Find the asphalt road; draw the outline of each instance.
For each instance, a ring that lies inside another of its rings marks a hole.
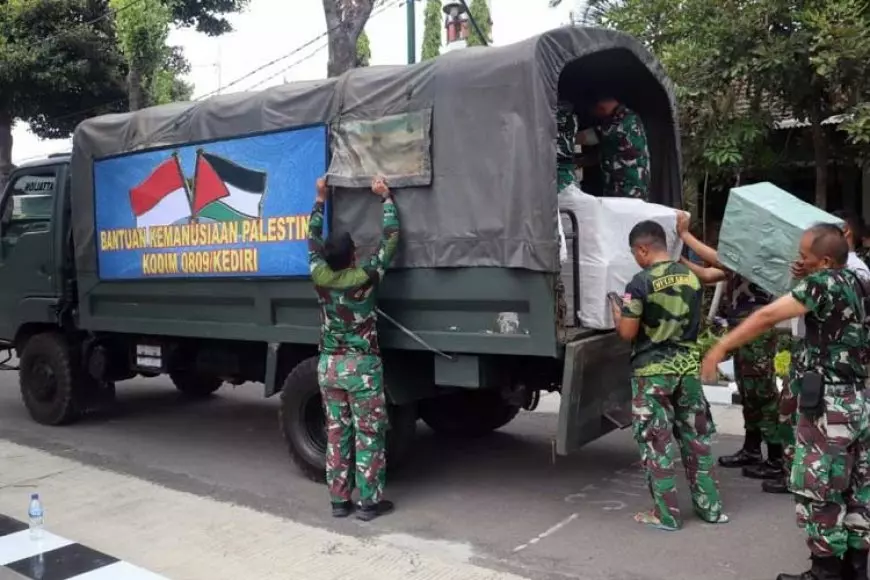
[[[33,424],[20,401],[16,373],[0,372],[0,437],[173,488],[236,503],[302,522],[362,537],[374,534],[389,541],[515,573],[534,579],[705,580],[772,578],[780,571],[803,571],[807,559],[802,536],[795,526],[792,499],[760,493],[758,482],[747,480],[730,471],[720,472],[726,509],[733,521],[725,526],[704,525],[692,515],[684,481],[680,480],[686,523],[684,531],[672,533],[649,530],[633,522],[632,514],[650,506],[637,465],[637,452],[628,432],[617,432],[589,446],[578,456],[553,460],[551,439],[556,429],[556,415],[544,412],[524,413],[501,431],[477,441],[444,442],[420,424],[416,458],[388,482],[388,496],[396,502],[398,512],[369,526],[328,518],[326,490],[302,477],[288,460],[278,428],[277,399],[265,400],[258,385],[226,386],[211,400],[196,402],[182,401],[168,381],[139,379],[118,385],[118,407],[112,415],[93,418],[70,427],[48,428]],[[740,441],[735,436],[722,436],[716,447],[719,453],[731,451]]]

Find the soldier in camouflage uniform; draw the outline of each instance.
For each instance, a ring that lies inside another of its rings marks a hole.
[[[760,479],[776,480],[781,476],[783,465],[783,442],[778,417],[779,392],[777,388],[773,362],[776,350],[777,332],[770,330],[736,351],[734,359],[736,382],[741,398],[745,429],[744,445],[735,454],[719,457],[719,463],[722,467],[731,468],[742,467],[744,476]],[[707,268],[684,262],[706,285],[725,281],[727,286],[723,308],[729,326],[736,326],[754,311],[771,302],[771,295],[741,276],[722,267],[716,251],[699,240],[690,232],[688,214],[679,211],[677,228],[682,240],[705,261],[714,265]],[[768,458],[764,461],[761,448],[762,440],[767,444]]]
[[[321,309],[322,328],[319,349],[318,379],[326,412],[327,434],[326,474],[334,517],[347,517],[352,510],[351,495],[354,481],[358,487],[360,499],[357,517],[365,522],[392,511],[393,503],[382,499],[385,477],[385,438],[388,420],[377,331],[376,297],[378,286],[396,251],[399,237],[399,224],[396,207],[383,179],[374,179],[371,190],[383,199],[383,231],[380,243],[374,254],[361,266],[355,264],[355,246],[349,235],[333,236],[324,244],[322,237],[323,214],[327,193],[325,179],[317,182],[317,198],[309,221],[309,253],[310,269]],[[355,478],[350,472],[352,453],[355,446]]]
[[[654,506],[652,511],[639,513],[634,518],[640,523],[670,531],[679,529],[682,523],[677,497],[675,478],[676,447],[671,435],[676,437],[690,487],[695,512],[708,523],[725,523],[729,519],[723,514],[718,485],[715,477],[711,441],[715,429],[699,376],[699,353],[697,341],[700,326],[702,293],[700,280],[684,266],[670,260],[664,229],[656,222],[646,221],[636,225],[630,233],[629,242],[636,261],[643,268],[626,287],[621,310],[614,304],[613,311],[619,336],[633,342],[632,356],[633,430],[640,452]]]
[[[779,574],[778,580],[811,580],[866,579],[870,531],[870,419],[862,390],[866,372],[864,364],[867,336],[858,278],[844,269],[848,254],[848,244],[838,226],[823,224],[809,229],[801,239],[798,267],[808,274],[790,293],[755,313],[718,343],[703,360],[702,375],[715,375],[717,366],[727,353],[783,321],[805,315],[806,335],[797,377],[799,410],[794,461],[788,485],[796,496],[798,525],[805,530],[812,561],[811,569],[800,575]]]
[[[638,115],[613,98],[598,99],[593,112],[602,121],[596,130],[599,146],[600,163],[603,180],[602,196],[619,197],[630,197],[648,200],[651,180],[650,167],[650,157],[645,129],[642,121]]]

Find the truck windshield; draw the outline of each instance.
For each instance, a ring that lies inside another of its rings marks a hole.
[[[44,175],[36,174],[27,174],[19,176],[12,184],[11,199],[12,206],[11,211],[11,221],[26,220],[51,220],[55,178],[55,173],[53,172]]]

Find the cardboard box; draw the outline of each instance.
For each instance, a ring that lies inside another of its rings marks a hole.
[[[830,223],[844,226],[843,221],[767,182],[732,188],[728,199],[719,237],[718,256],[723,265],[741,275],[777,297],[786,293],[795,285],[790,270],[791,264],[797,259],[800,240],[805,230],[818,223]]]

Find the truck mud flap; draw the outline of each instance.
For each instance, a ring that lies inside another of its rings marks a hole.
[[[565,348],[565,353],[556,452],[560,455],[566,455],[615,429],[628,427],[631,423],[630,344],[622,340],[612,331],[568,343]]]

